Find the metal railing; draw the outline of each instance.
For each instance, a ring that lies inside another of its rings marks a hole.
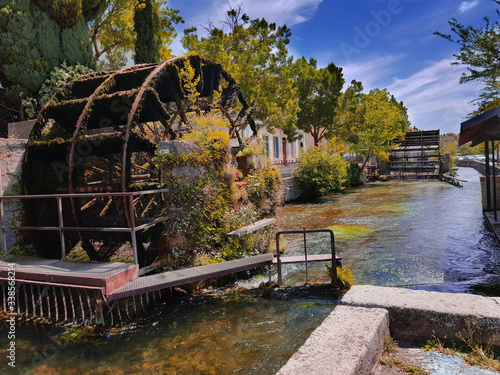
[[[159,189],[157,190],[138,191],[132,192],[98,193],[53,194],[35,195],[0,196],[0,229],[1,247],[4,253],[8,254],[5,232],[6,230],[47,231],[54,231],[59,232],[62,260],[66,258],[65,231],[100,232],[130,233],[131,239],[131,245],[133,250],[134,264],[139,264],[137,245],[137,241],[136,232],[147,229],[166,219],[166,217],[161,216],[156,218],[149,222],[136,226],[136,214],[134,197],[155,194],[165,193],[169,189]],[[106,197],[122,197],[128,201],[128,211],[127,215],[129,219],[127,227],[65,227],[63,217],[63,199],[80,198],[104,198]],[[11,200],[32,200],[34,199],[55,199],[57,203],[58,221],[58,226],[4,226],[4,201]]]
[[[306,269],[306,284],[308,281],[308,262],[307,243],[306,234],[311,233],[330,233],[330,242],[332,262],[332,281],[334,284],[337,280],[336,261],[334,232],[329,229],[322,229],[306,230],[304,227],[303,230],[298,230],[280,231],[276,233],[276,256],[278,272],[278,284],[281,285],[282,283],[282,277],[281,262],[279,244],[279,239],[280,235],[289,234],[303,234],[304,244],[305,265]]]

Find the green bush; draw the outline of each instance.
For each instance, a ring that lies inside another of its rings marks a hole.
[[[355,187],[363,184],[364,182],[362,176],[362,170],[360,166],[356,163],[349,163],[349,165],[347,169],[347,180],[345,184],[345,187]]]
[[[254,204],[261,214],[266,215],[274,212],[277,207],[281,202],[282,188],[282,182],[281,175],[276,167],[269,164],[263,168],[253,170],[251,173],[247,175],[248,189],[248,198],[251,203]]]
[[[326,195],[329,191],[341,191],[345,186],[348,176],[348,162],[340,157],[340,155],[331,153],[317,146],[301,153],[298,160],[299,165],[294,175],[304,197],[314,197]]]

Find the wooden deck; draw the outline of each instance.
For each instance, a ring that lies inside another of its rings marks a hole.
[[[0,260],[0,280],[6,280],[8,276],[9,263],[15,263],[15,276],[16,282],[49,285],[63,286],[90,289],[101,289],[104,296],[130,282],[138,278],[138,266],[133,264],[123,263],[81,262],[62,261],[58,260],[10,255]]]
[[[105,298],[110,301],[159,290],[185,285],[257,268],[273,265],[278,266],[277,258],[271,253],[260,255],[203,266],[193,267],[148,276],[138,277],[138,265],[119,263],[77,262],[63,261],[30,257],[8,256],[0,260],[0,280],[7,280],[9,263],[15,263],[16,282],[23,283],[100,290]],[[298,256],[284,256],[280,258],[281,265],[290,264],[305,263],[305,258],[302,254]],[[309,254],[306,262],[331,262],[332,254]],[[341,258],[336,257],[336,261],[339,266]]]
[[[130,296],[163,289],[185,285],[209,279],[223,276],[252,269],[271,265],[273,261],[273,254],[270,253],[261,255],[234,260],[203,266],[194,267],[147,276],[142,277],[109,294],[108,299],[110,301]]]

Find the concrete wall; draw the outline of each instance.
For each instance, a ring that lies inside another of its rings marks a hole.
[[[22,170],[22,163],[27,141],[24,139],[9,139],[0,139],[0,167],[1,195],[12,195],[14,190],[16,189],[16,185],[20,183],[20,178]],[[4,206],[4,225],[8,225],[21,219],[21,206],[18,202],[6,204]],[[11,231],[6,231],[7,246],[9,247],[15,244],[15,234]]]
[[[379,358],[386,338],[390,336],[397,339],[418,340],[427,340],[434,336],[442,340],[456,338],[459,333],[470,332],[471,323],[484,344],[489,343],[500,348],[500,299],[468,294],[457,294],[421,291],[398,288],[359,285],[353,287],[343,297],[341,303],[311,335],[304,344],[279,371],[278,375],[312,374],[319,375],[370,375]]]
[[[282,183],[283,181],[283,202],[287,202],[295,200],[299,198],[300,196],[300,190],[296,183],[295,178],[293,177],[289,177],[287,178],[283,178]]]

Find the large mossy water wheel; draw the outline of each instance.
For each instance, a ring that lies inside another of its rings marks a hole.
[[[85,193],[122,192],[155,189],[159,186],[159,173],[154,159],[159,141],[176,139],[188,125],[186,113],[192,111],[192,106],[186,105],[188,98],[180,74],[188,62],[200,79],[196,88],[202,100],[209,104],[215,90],[221,92],[220,108],[234,123],[234,119],[245,119],[256,134],[255,124],[249,112],[249,108],[235,80],[216,63],[194,55],[185,57],[178,57],[162,63],[136,65],[119,71],[91,73],[72,81],[57,92],[40,113],[30,136],[24,161],[23,180],[26,194]],[[97,199],[78,197],[63,202],[64,226],[87,227],[129,226],[129,202],[121,198]],[[80,243],[92,260],[108,260],[118,248],[131,239],[129,234],[98,232],[69,231],[65,233],[67,251]],[[57,225],[57,207],[54,200],[25,200],[25,217],[27,225],[42,226]],[[59,235],[53,232],[37,232],[32,241],[43,256],[53,258],[61,257]],[[150,196],[145,196],[135,205],[137,222],[145,222],[157,216],[163,205],[158,195],[152,204]],[[138,235],[139,258],[142,264],[147,264],[146,246],[151,251],[161,232],[161,224]],[[238,134],[237,129],[230,129],[231,134]]]

